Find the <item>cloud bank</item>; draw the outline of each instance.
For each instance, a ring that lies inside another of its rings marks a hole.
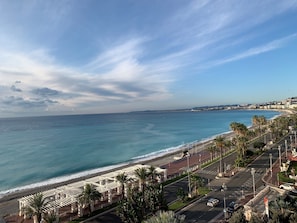
[[[173,89],[189,75],[199,75],[200,71],[277,50],[296,40],[296,32],[284,32],[277,35],[270,35],[279,29],[267,23],[285,14],[296,11],[297,5],[296,1],[229,1],[202,1],[198,0],[185,3],[173,2],[170,11],[156,5],[155,17],[147,17],[145,2],[136,4],[143,13],[143,17],[138,17],[141,28],[134,18],[118,15],[121,22],[106,24],[101,21],[104,15],[95,14],[96,23],[89,19],[86,12],[82,12],[80,3],[71,4],[67,1],[61,1],[51,4],[38,1],[30,4],[2,2],[1,14],[3,31],[0,40],[0,112],[7,115],[24,113],[45,114],[71,113],[73,111],[79,113],[87,112],[92,113],[111,112],[115,109],[127,108],[136,109],[158,102],[165,102],[172,99],[178,92]],[[105,7],[104,3],[92,2],[87,8]],[[14,3],[21,9],[19,18],[15,13]],[[116,35],[123,27],[127,29],[120,35]],[[146,17],[155,20],[147,22]],[[66,34],[73,35],[64,39]],[[20,19],[24,18],[20,27]],[[130,10],[128,6],[124,10]]]

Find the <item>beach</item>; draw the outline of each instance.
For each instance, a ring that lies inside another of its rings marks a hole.
[[[219,135],[223,136],[227,139],[232,138],[233,134],[232,132],[228,132],[221,134],[216,134],[209,138],[205,140],[196,141],[192,141],[192,143],[183,144],[173,150],[167,151],[164,153],[157,154],[156,156],[145,156],[141,159],[137,159],[128,163],[123,164],[116,167],[112,169],[108,169],[100,172],[86,175],[73,179],[51,184],[47,184],[43,186],[14,191],[10,193],[4,194],[4,196],[0,198],[0,216],[6,215],[17,214],[19,210],[18,199],[25,196],[55,188],[72,183],[89,179],[95,176],[99,176],[108,173],[130,166],[137,164],[143,164],[150,165],[167,169],[167,174],[169,178],[179,174],[187,170],[187,158],[181,158],[183,151],[188,150],[191,156],[189,158],[189,166],[197,169],[200,165],[210,159],[209,153],[206,149],[212,142],[215,137]],[[145,128],[145,131],[149,131],[151,135],[152,129],[149,125],[149,129]],[[168,118],[168,115],[165,117]]]
[[[117,168],[86,176],[74,179],[59,183],[44,186],[35,188],[22,190],[14,192],[4,195],[4,197],[0,198],[0,212],[2,216],[14,215],[18,214],[19,208],[18,199],[33,194],[56,188],[58,187],[76,182],[82,181],[98,176],[128,167],[137,164],[142,164],[149,165],[166,169],[169,177],[170,178],[180,174],[186,170],[187,166],[187,158],[181,158],[183,151],[188,150],[191,155],[189,158],[189,166],[191,167],[198,168],[199,165],[209,159],[209,152],[206,151],[206,148],[213,142],[213,138],[209,140],[205,141],[194,144],[185,145],[178,151],[158,157],[139,162],[131,163]],[[233,135],[233,133],[230,133],[221,135],[227,139],[230,139]]]

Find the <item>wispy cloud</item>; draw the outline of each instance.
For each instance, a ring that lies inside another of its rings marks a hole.
[[[204,69],[232,62],[261,54],[278,49],[282,47],[287,43],[292,40],[297,38],[297,34],[293,34],[286,37],[280,39],[274,40],[270,42],[260,46],[250,48],[245,51],[227,58],[219,59],[221,60],[212,61],[208,64],[206,64],[204,65]]]
[[[174,86],[179,80],[187,78],[189,69],[193,70],[195,74],[204,69],[229,63],[276,50],[295,40],[297,34],[293,32],[269,36],[278,29],[273,26],[263,26],[265,23],[297,8],[297,1],[274,1],[266,0],[260,1],[228,0],[215,1],[209,0],[197,0],[187,3],[174,3],[172,14],[164,11],[157,17],[159,26],[153,26],[145,24],[145,19],[120,36],[109,36],[105,33],[113,33],[118,24],[111,25],[103,23],[98,29],[100,18],[94,13],[90,18],[95,18],[97,22],[89,21],[87,17],[81,15],[76,18],[76,13],[80,14],[80,8],[71,1],[56,1],[52,2],[32,1],[27,4],[16,3],[22,16],[15,16],[10,12],[0,24],[5,31],[0,35],[0,108],[8,111],[30,107],[42,110],[63,110],[87,108],[98,108],[107,102],[120,104],[162,100],[164,101],[174,94]],[[71,57],[76,50],[80,66],[67,61],[67,56]],[[89,23],[78,32],[75,24],[84,21]],[[109,43],[96,48],[96,43],[112,37]],[[72,32],[76,37],[61,37],[74,26]],[[76,38],[82,41],[81,45],[75,43]],[[12,21],[16,26],[8,25],[7,21]],[[4,2],[0,3],[4,8],[8,8]],[[0,6],[0,11],[3,16],[5,12]],[[68,41],[59,43],[60,38]],[[93,43],[85,43],[87,38]],[[20,23],[21,18],[24,17],[24,23]],[[102,32],[109,25],[107,32]],[[83,54],[79,52],[88,48]],[[137,24],[129,21],[129,25]],[[147,27],[141,30],[142,25]],[[66,47],[69,41],[73,41]],[[40,17],[40,21],[35,19]],[[54,35],[49,38],[49,34]],[[62,57],[58,52],[62,52]],[[34,42],[31,38],[38,41]]]
[[[3,89],[11,89],[0,96],[0,104],[8,105],[16,107],[19,106],[25,108],[30,106],[48,109],[52,106],[56,109],[78,108],[83,105],[93,107],[105,101],[130,102],[141,100],[160,100],[168,97],[166,74],[165,72],[156,74],[147,66],[139,61],[140,46],[137,41],[131,40],[129,41],[103,52],[95,59],[82,68],[78,67],[65,67],[56,63],[52,56],[48,54],[46,50],[36,50],[27,53],[9,52],[2,54],[0,64],[0,75],[10,74],[1,84]],[[19,84],[16,88],[16,80]],[[12,67],[12,63],[17,64]]]
[[[258,27],[269,20],[287,11],[293,10],[297,8],[297,3],[293,1],[279,1],[275,2],[269,1],[263,1],[259,2],[255,1],[250,2],[244,1],[206,1],[192,1],[192,3],[181,9],[179,13],[168,21],[169,26],[168,31],[173,33],[174,39],[170,43],[172,48],[177,48],[172,53],[164,55],[161,59],[165,63],[179,64],[182,67],[195,64],[196,68],[205,67],[210,67],[209,64],[217,65],[245,58],[249,56],[258,55],[282,46],[289,41],[294,39],[294,34],[288,38],[284,37],[279,40],[273,40],[273,37],[267,38],[270,43],[264,43],[262,47],[258,47],[259,43],[255,41],[260,36],[266,35],[272,27],[263,28],[256,33],[249,31]],[[245,48],[245,44],[250,48],[243,53],[238,52],[236,57],[231,57],[226,59],[225,50],[230,48],[230,52],[234,51],[235,45],[240,46],[238,51]],[[220,58],[213,62],[213,56]]]

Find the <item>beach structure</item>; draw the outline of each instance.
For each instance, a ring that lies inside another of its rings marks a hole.
[[[259,216],[259,217],[263,217],[265,214],[268,218],[269,216],[269,211],[268,202],[274,200],[278,197],[283,195],[287,192],[285,190],[272,186],[267,186],[259,192],[256,196],[247,202],[244,206],[244,213],[248,221],[250,220],[253,214],[255,214]]]
[[[102,195],[99,201],[96,201],[93,205],[92,203],[92,208],[96,207],[98,209],[113,203],[121,199],[122,189],[121,183],[117,181],[116,176],[124,172],[130,180],[127,187],[136,187],[140,184],[139,180],[135,174],[135,170],[143,167],[149,169],[150,165],[144,165],[138,164],[136,165],[130,166],[117,170],[100,175],[90,178],[65,185],[57,187],[53,189],[47,190],[42,192],[44,199],[46,199],[48,203],[43,209],[43,213],[56,213],[57,216],[62,217],[68,214],[76,214],[79,216],[83,215],[83,210],[84,206],[79,203],[78,198],[84,189],[85,185],[89,184],[93,186]],[[27,196],[23,197],[18,200],[19,204],[19,216],[27,217],[25,212],[25,208],[29,206],[34,194]],[[156,171],[158,174],[158,182],[164,182],[167,178],[167,170],[162,168],[156,167]],[[125,191],[125,196],[128,191]]]

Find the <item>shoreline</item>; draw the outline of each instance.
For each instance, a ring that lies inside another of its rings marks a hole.
[[[137,160],[113,165],[112,166],[102,167],[103,170],[96,172],[84,175],[70,179],[55,183],[51,183],[38,186],[30,188],[25,188],[34,184],[27,185],[22,187],[18,190],[16,187],[14,191],[1,194],[0,200],[0,204],[6,201],[19,198],[28,195],[65,185],[75,182],[82,181],[86,179],[112,172],[120,169],[138,164],[143,164],[157,166],[159,167],[169,163],[169,160],[174,161],[173,157],[177,155],[181,154],[181,152],[188,148],[192,143],[190,143],[183,145],[179,146],[171,152],[165,153],[155,157],[148,157],[144,159]],[[199,147],[204,146],[207,144],[212,143],[214,137],[206,140],[200,141],[195,143],[195,147]],[[229,133],[218,134],[221,135],[225,135]],[[84,171],[76,174],[83,173]],[[195,148],[191,148],[190,151]],[[58,179],[58,177],[53,179]],[[47,181],[42,181],[45,182]],[[38,182],[41,183],[43,182]]]
[[[206,149],[209,144],[213,143],[213,140],[218,136],[222,136],[229,139],[235,135],[232,131],[228,131],[210,137],[199,141],[194,141],[191,143],[184,144],[176,147],[173,151],[166,153],[162,154],[161,152],[159,156],[151,157],[146,157],[143,159],[132,161],[126,163],[120,164],[113,168],[90,174],[76,178],[46,185],[33,188],[30,188],[11,192],[11,193],[2,194],[2,196],[0,199],[0,214],[14,214],[18,212],[18,199],[22,197],[58,187],[66,185],[72,183],[85,180],[92,177],[99,176],[103,174],[112,172],[130,166],[138,164],[143,164],[161,167],[165,165],[175,161],[173,156],[180,155],[184,150],[188,149],[190,153],[197,153],[201,151]],[[288,113],[284,111],[279,111],[281,113],[277,116],[287,115]],[[2,213],[4,207],[10,211]],[[2,215],[0,219],[1,220]]]
[[[151,165],[159,167],[169,163],[170,161],[174,161],[174,156],[181,154],[182,151],[187,150],[197,150],[197,147],[204,147],[208,144],[212,143],[214,139],[218,136],[223,136],[227,138],[228,135],[232,134],[232,131],[228,131],[221,133],[217,134],[205,139],[197,140],[191,142],[155,152],[134,158],[129,161],[112,165],[84,171],[79,172],[63,176],[52,178],[42,181],[30,184],[9,189],[4,191],[0,191],[0,204],[3,200],[7,200],[6,197],[10,197],[16,194],[22,194],[26,193],[31,194],[30,191],[41,191],[64,185],[75,182],[102,175],[106,173],[112,172],[126,167],[138,164],[144,164]],[[200,148],[201,151],[206,148]],[[149,155],[154,154],[156,155]]]
[[[230,132],[226,132],[212,137],[207,140],[203,140],[198,142],[186,144],[179,147],[179,149],[174,151],[170,153],[167,153],[157,157],[153,157],[145,160],[140,161],[130,162],[112,169],[110,169],[96,173],[91,174],[77,178],[65,181],[58,183],[51,184],[39,187],[26,189],[5,194],[0,199],[0,223],[3,216],[18,214],[19,210],[19,206],[18,199],[30,195],[52,189],[69,184],[77,182],[86,180],[90,178],[98,176],[128,167],[138,164],[152,165],[158,167],[164,167],[167,165],[176,161],[178,162],[183,159],[177,160],[173,158],[178,155],[179,157],[186,148],[191,154],[197,154],[202,151],[206,149],[208,145],[210,145],[217,136],[222,136],[226,138],[226,139],[230,139],[236,133]]]

